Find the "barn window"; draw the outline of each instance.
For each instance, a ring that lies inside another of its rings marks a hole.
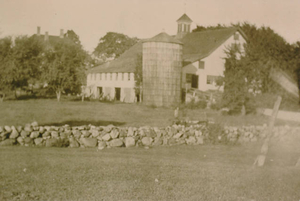
[[[204,63],[205,65],[204,61],[199,61],[199,69],[204,69]]]

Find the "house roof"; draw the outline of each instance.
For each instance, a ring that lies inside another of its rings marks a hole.
[[[162,32],[153,37],[149,39],[144,41],[145,42],[161,42],[170,43],[183,44],[182,42],[178,40],[164,32]]]
[[[185,14],[184,14],[176,21],[179,22],[188,22],[189,23],[194,22]]]
[[[183,44],[183,61],[184,65],[200,60],[207,57],[212,53],[237,31],[246,39],[242,31],[234,27],[225,28],[213,30],[209,30],[198,32],[194,32],[186,34],[181,40]],[[165,33],[161,33],[150,39],[141,41],[136,44],[130,48],[125,52],[118,58],[110,62],[105,63],[99,66],[93,68],[88,71],[88,73],[99,73],[130,72],[134,73],[137,60],[137,55],[142,53],[142,43],[153,40],[155,42],[162,42],[175,41],[178,43],[176,39],[172,37]]]
[[[58,41],[62,39],[66,39],[64,38],[60,38],[59,36],[49,35],[48,36],[48,40],[50,41],[54,41],[52,42],[57,41]],[[45,35],[41,34],[38,36],[37,34],[33,34],[32,37],[37,37],[41,39],[42,40],[46,39],[45,38]]]

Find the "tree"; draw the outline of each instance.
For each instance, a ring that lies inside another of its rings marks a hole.
[[[81,45],[81,43],[78,35],[72,30],[68,30],[64,35],[64,37],[69,39],[75,43],[75,44],[80,45]]]
[[[52,47],[45,51],[45,58],[43,68],[43,74],[42,78],[53,91],[55,91],[58,101],[60,101],[61,93],[67,92],[72,93],[78,93],[81,91],[81,87],[84,81],[85,77],[85,60],[88,54],[83,50],[81,46],[77,44],[70,40],[63,39],[61,40],[52,42],[51,46]]]
[[[40,75],[41,71],[41,66],[43,54],[44,46],[42,42],[38,39],[34,37],[20,36],[13,40],[12,41],[12,37],[7,37],[0,40],[0,72],[1,70],[0,81],[2,90],[8,91],[26,87],[30,84],[34,84],[38,79]]]
[[[98,59],[104,61],[104,62],[109,58],[114,59],[118,57],[124,52],[139,41],[139,39],[135,38],[131,38],[123,34],[112,32],[108,32],[104,37],[100,38],[99,42],[93,53]]]

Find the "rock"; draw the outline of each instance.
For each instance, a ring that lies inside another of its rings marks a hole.
[[[132,137],[126,137],[125,140],[125,146],[127,147],[131,147],[135,146],[135,139]]]
[[[186,143],[189,145],[195,145],[196,143],[196,138],[193,136],[188,136],[190,137],[186,139]]]
[[[6,131],[10,133],[12,130],[10,126],[4,126],[5,131]]]
[[[128,130],[127,135],[128,137],[133,136],[134,136],[134,132],[132,127],[129,127]]]
[[[24,130],[28,132],[32,132],[33,130],[30,124],[26,124],[24,128]]]
[[[88,131],[84,130],[83,130],[81,132],[84,137],[87,138],[92,134]]]
[[[41,134],[45,132],[47,130],[45,128],[41,126],[40,128],[39,126],[39,131]]]
[[[21,136],[17,138],[17,142],[21,145],[22,145],[26,144],[24,142],[24,140]]]
[[[142,144],[145,146],[150,146],[152,144],[153,140],[151,137],[143,137],[142,140]]]
[[[69,147],[74,148],[78,148],[80,146],[76,139],[75,139],[72,137],[70,137],[69,140]]]
[[[198,137],[202,136],[202,132],[198,130],[195,131],[195,136]]]
[[[121,129],[119,129],[119,137],[127,137],[127,131],[123,128]]]
[[[123,141],[120,139],[114,139],[109,142],[109,146],[114,147],[121,147],[123,145]]]
[[[13,129],[9,137],[10,138],[17,139],[15,138],[19,137],[19,134],[17,130],[15,129]]]
[[[51,135],[50,131],[45,131],[42,135],[43,139],[44,138],[51,136]]]
[[[0,132],[1,134],[4,130],[4,129],[1,125],[0,127]]]
[[[29,137],[25,137],[24,140],[25,147],[26,146],[34,145],[33,144],[33,139]]]
[[[106,133],[110,133],[111,131],[114,127],[113,125],[109,125],[105,127],[104,128],[104,132]]]
[[[110,134],[106,134],[101,138],[105,141],[109,141],[111,138]]]
[[[154,139],[153,146],[159,146],[163,144],[163,139],[161,137],[157,137],[155,138]]]
[[[33,140],[35,141],[34,142],[36,146],[43,146],[43,138],[37,138]]]
[[[110,131],[110,137],[111,135],[112,139],[114,139],[118,138],[119,134],[119,131],[116,129],[112,129],[111,133]]]
[[[106,146],[106,142],[101,141],[99,142],[98,143],[98,150],[103,150]]]
[[[98,130],[92,130],[91,133],[92,133],[92,137],[97,138],[100,134]]]
[[[28,137],[30,133],[28,131],[22,130],[20,134],[23,138]]]
[[[58,146],[61,147],[68,147],[70,143],[69,138],[60,138],[58,141]]]
[[[184,134],[181,132],[178,133],[173,136],[173,138],[178,139]]]
[[[179,144],[178,143],[176,139],[174,138],[170,138],[168,141],[168,143],[170,146],[175,145]]]
[[[5,140],[1,142],[0,141],[0,146],[11,146],[15,144],[16,143],[16,139],[7,139]]]
[[[30,138],[34,138],[32,139],[37,138],[38,138],[40,134],[38,131],[33,131],[32,133],[31,131]]]
[[[46,147],[59,147],[59,140],[56,138],[50,138],[46,140]]]
[[[203,136],[198,136],[200,137],[196,137],[197,143],[198,144],[204,144],[204,141]]]
[[[59,137],[59,133],[56,131],[51,131],[51,137],[53,138],[55,138]]]
[[[163,139],[163,145],[168,145],[168,140],[165,136]]]
[[[85,147],[96,147],[98,142],[99,141],[95,138],[81,138],[80,140]]]
[[[81,135],[81,132],[79,130],[76,130],[72,131],[73,134],[76,139],[79,139]]]
[[[35,121],[31,123],[31,126],[34,127],[38,127],[38,122]]]

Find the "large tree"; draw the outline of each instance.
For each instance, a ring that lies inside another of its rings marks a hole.
[[[105,36],[100,38],[99,42],[93,53],[94,56],[98,58],[98,60],[105,62],[107,58],[113,58],[113,59],[118,57],[124,52],[140,40],[136,38],[131,38],[123,34],[119,33],[112,32],[108,32]]]
[[[45,58],[43,68],[43,74],[42,78],[53,91],[55,91],[58,101],[60,101],[61,94],[65,92],[74,93],[79,93],[85,78],[85,69],[87,54],[82,48],[81,46],[75,43],[71,40],[66,39],[62,39],[58,41],[53,41],[50,48],[45,51]]]
[[[30,84],[34,84],[40,77],[42,60],[43,55],[44,45],[39,39],[35,37],[20,36],[12,40],[12,37],[8,37],[0,39],[0,69],[1,73],[0,77],[1,89],[4,90],[15,90],[18,88],[22,88],[26,87]]]

